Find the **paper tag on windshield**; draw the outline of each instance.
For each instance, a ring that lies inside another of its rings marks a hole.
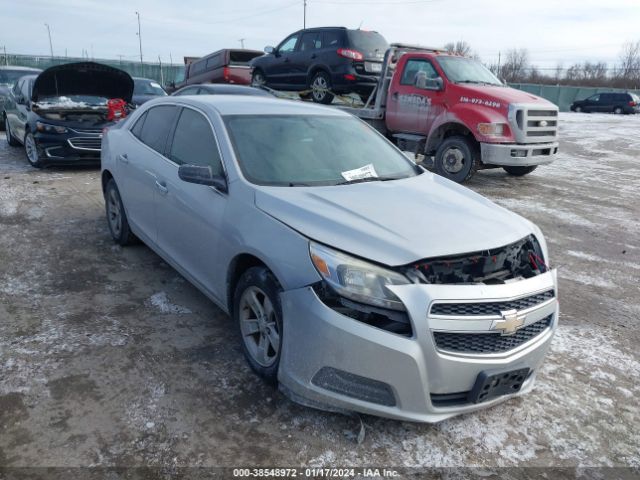
[[[350,181],[362,179],[367,178],[377,178],[378,176],[372,163],[364,166],[357,169],[341,172],[341,174],[346,181]]]

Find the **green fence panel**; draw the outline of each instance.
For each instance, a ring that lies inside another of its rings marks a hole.
[[[124,70],[132,76],[152,79],[163,85],[163,86],[173,82],[178,82],[184,80],[184,65],[177,65],[154,63],[148,62],[143,63],[131,61],[107,59],[93,59],[74,57],[61,57],[39,56],[9,54],[0,56],[0,64],[38,68],[43,70],[52,66],[85,61],[93,61]]]
[[[636,90],[630,90],[602,87],[582,87],[570,86],[550,85],[532,84],[512,83],[508,86],[536,95],[546,99],[557,105],[561,111],[569,111],[572,103],[576,100],[584,99],[594,94],[602,92],[632,92],[640,95],[640,91]]]

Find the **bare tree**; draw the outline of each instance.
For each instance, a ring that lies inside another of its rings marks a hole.
[[[638,83],[640,80],[640,40],[634,42],[629,42],[623,45],[621,53],[619,58],[620,62],[618,68],[616,69],[617,77],[622,80],[626,84]]]
[[[455,54],[465,56],[472,56],[473,52],[470,44],[463,40],[458,40],[460,41],[446,43],[444,47],[447,52],[451,54]]]
[[[529,55],[527,49],[513,49],[506,51],[505,60],[500,69],[500,75],[508,82],[516,82],[525,80],[527,76],[527,72],[529,69]]]

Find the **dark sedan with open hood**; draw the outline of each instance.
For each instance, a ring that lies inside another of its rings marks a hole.
[[[53,164],[99,163],[100,157],[102,130],[127,115],[132,99],[134,82],[127,72],[105,65],[91,62],[81,62],[61,65],[49,68],[37,76],[31,75],[20,78],[11,91],[3,112],[6,137],[9,144],[13,146],[23,145],[30,165],[38,168]]]

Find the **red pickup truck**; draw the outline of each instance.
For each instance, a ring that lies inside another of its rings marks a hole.
[[[558,107],[544,99],[506,86],[478,61],[466,57],[448,54],[442,50],[393,43],[386,53],[379,82],[363,108],[338,106],[367,121],[402,148],[424,156],[423,164],[445,177],[457,182],[462,182],[470,178],[478,169],[503,167],[509,174],[520,176],[530,173],[539,165],[553,162],[558,150]]]

